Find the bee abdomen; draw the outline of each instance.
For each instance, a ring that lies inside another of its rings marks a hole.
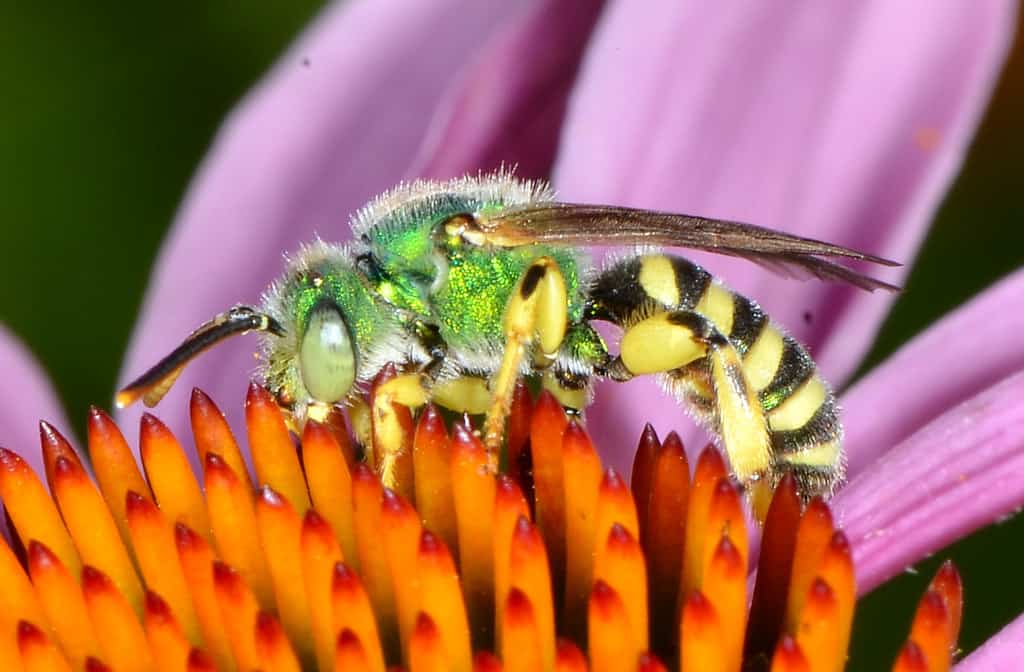
[[[759,400],[769,426],[772,465],[767,465],[773,482],[789,471],[797,478],[800,492],[806,496],[829,493],[842,478],[844,468],[841,449],[842,430],[834,394],[819,375],[811,357],[800,343],[775,326],[757,303],[717,283],[704,269],[684,259],[668,255],[650,254],[623,260],[604,270],[592,285],[588,308],[591,319],[606,319],[627,328],[652,314],[668,310],[692,310],[709,319],[738,353],[746,381]],[[706,366],[700,361],[666,374],[677,394],[701,417],[717,425]]]
[[[829,494],[843,477],[844,467],[841,449],[842,429],[836,400],[830,388],[818,373],[815,363],[802,345],[776,327],[751,300],[733,293],[735,311],[729,339],[742,355],[742,365],[749,384],[758,395],[769,426],[774,475],[777,480],[785,472],[791,472],[797,480],[800,492],[806,496]]]
[[[700,267],[682,258],[665,255],[643,255],[620,261],[602,271],[592,284],[588,296],[588,318],[608,321],[626,328],[654,313],[674,308],[693,309],[712,282],[711,276]]]
[[[789,472],[796,478],[799,491],[806,497],[817,495],[830,495],[845,475],[845,462],[841,447],[842,431],[837,405],[833,396],[829,394],[807,423],[794,429],[780,430],[771,429],[772,456],[775,463],[774,469],[780,478],[782,473]]]

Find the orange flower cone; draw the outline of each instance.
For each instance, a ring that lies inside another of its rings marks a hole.
[[[280,410],[263,388],[252,385],[246,403],[247,431],[256,473],[251,477],[231,431],[210,399],[196,390],[190,412],[202,477],[196,478],[178,441],[155,416],[142,419],[140,470],[117,426],[98,409],[89,416],[89,445],[95,481],[68,442],[48,423],[40,426],[47,487],[18,454],[0,448],[0,493],[12,527],[11,544],[0,544],[0,666],[5,670],[357,671],[380,672],[398,665],[409,671],[745,670],[832,672],[844,669],[856,594],[850,546],[821,500],[802,506],[792,479],[783,479],[767,512],[754,583],[748,582],[751,554],[745,502],[714,448],[700,453],[693,475],[677,435],[660,442],[649,427],[642,434],[629,485],[601,462],[583,427],[545,393],[535,400],[521,387],[514,396],[505,473],[491,473],[487,454],[466,418],[449,427],[434,407],[377,418],[372,430],[408,451],[399,489],[389,491],[359,458],[339,412],[326,424],[307,423],[298,450]],[[962,587],[953,565],[945,564],[920,602],[905,646],[895,654],[893,670],[949,670],[961,619]]]

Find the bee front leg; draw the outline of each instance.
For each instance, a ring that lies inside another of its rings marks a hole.
[[[506,305],[503,323],[505,338],[505,346],[501,365],[492,378],[490,388],[491,398],[483,429],[483,441],[489,452],[492,465],[496,468],[514,389],[520,366],[527,353],[527,349],[536,339],[543,357],[553,360],[565,337],[568,321],[568,299],[565,281],[557,264],[551,257],[541,257],[527,268]]]
[[[709,391],[720,435],[734,474],[750,492],[755,508],[762,516],[772,486],[763,480],[772,465],[772,457],[769,426],[757,393],[747,379],[740,355],[729,341],[708,318],[694,311],[670,311],[656,314],[633,325],[624,332],[621,342],[619,359],[622,368],[634,375],[662,373],[670,376],[692,362],[705,359],[710,387]]]
[[[379,475],[384,486],[395,490],[397,482],[395,466],[405,447],[406,431],[395,412],[393,404],[398,404],[414,409],[422,407],[429,399],[428,379],[419,373],[405,373],[386,381],[374,390],[370,407],[370,416],[371,440],[364,445],[371,449],[372,463]]]

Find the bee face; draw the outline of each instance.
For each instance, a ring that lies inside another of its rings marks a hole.
[[[263,376],[268,387],[298,419],[307,417],[310,406],[318,406],[322,409],[345,401],[359,385],[375,374],[386,361],[400,361],[405,350],[397,318],[393,311],[381,310],[380,289],[357,266],[359,255],[348,248],[317,241],[300,249],[290,261],[286,270],[262,297],[262,310],[282,325],[284,336],[265,333],[263,339]]]
[[[266,336],[263,340],[263,356],[266,384],[282,403],[302,418],[310,405],[326,406],[340,402],[350,393],[359,378],[359,349],[353,326],[356,320],[351,314],[352,280],[356,277],[340,250],[321,244],[314,244],[302,249],[290,262],[278,281],[272,284],[262,298],[263,309],[281,323],[285,333],[284,337]]]

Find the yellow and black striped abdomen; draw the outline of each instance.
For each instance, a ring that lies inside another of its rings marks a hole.
[[[775,471],[792,471],[805,495],[830,494],[845,472],[841,450],[842,428],[834,395],[825,381],[821,378],[813,361],[803,346],[772,323],[753,301],[734,293],[735,314],[733,332],[727,335],[742,357],[742,365],[749,384],[758,395],[768,423]]]
[[[828,494],[842,478],[844,469],[841,447],[842,429],[834,396],[804,347],[777,327],[755,302],[729,290],[696,264],[672,255],[650,254],[623,260],[602,271],[590,289],[590,317],[615,323],[626,329],[656,313],[679,311],[696,313],[710,321],[736,352],[747,387],[757,395],[767,421],[772,464],[765,466],[764,476],[774,482],[786,471],[794,474],[804,495]],[[672,389],[704,423],[721,435],[721,422],[706,360],[700,360],[665,373]]]

